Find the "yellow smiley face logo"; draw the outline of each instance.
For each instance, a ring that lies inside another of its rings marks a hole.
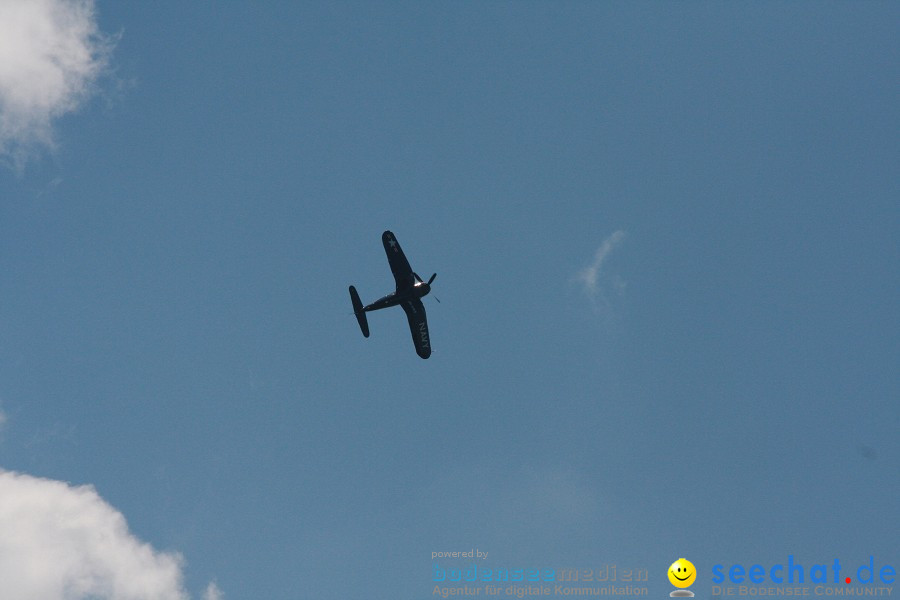
[[[668,577],[672,585],[681,588],[687,588],[696,580],[696,570],[693,564],[684,558],[680,558],[670,566],[668,573]]]

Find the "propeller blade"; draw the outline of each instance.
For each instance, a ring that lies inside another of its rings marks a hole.
[[[436,277],[436,273],[434,273],[431,277],[427,283],[429,285],[433,282]]]

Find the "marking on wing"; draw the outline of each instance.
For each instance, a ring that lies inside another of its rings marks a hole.
[[[429,336],[426,323],[422,321],[417,323],[418,333],[420,345],[425,348],[430,348],[429,340]],[[414,315],[418,315],[419,312],[414,302],[407,302],[405,304]]]
[[[419,323],[419,328],[420,342],[423,347],[429,347],[428,333],[425,322]]]

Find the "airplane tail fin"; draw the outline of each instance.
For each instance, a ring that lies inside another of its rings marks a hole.
[[[351,299],[353,306],[354,312],[364,337],[369,338],[369,330],[366,315],[363,309],[363,305],[355,288],[352,284],[349,288]]]

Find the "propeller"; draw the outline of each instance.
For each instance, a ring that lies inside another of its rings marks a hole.
[[[427,282],[423,281],[419,275],[413,272],[414,277],[417,281],[424,284],[428,286],[430,292],[431,288],[431,283],[436,279],[436,272],[431,276]],[[440,300],[431,292],[431,296],[440,304]]]
[[[431,290],[431,283],[436,279],[436,273],[432,274],[432,275],[427,282],[423,281],[421,277],[417,273],[413,272],[413,275],[416,281],[427,286],[428,286],[428,294]],[[440,304],[440,300],[431,292],[431,296]]]
[[[430,278],[427,284],[430,288],[431,283],[433,282],[436,277],[436,273],[434,273]],[[432,293],[432,297],[439,303],[440,303],[440,301],[437,297],[437,296]]]

